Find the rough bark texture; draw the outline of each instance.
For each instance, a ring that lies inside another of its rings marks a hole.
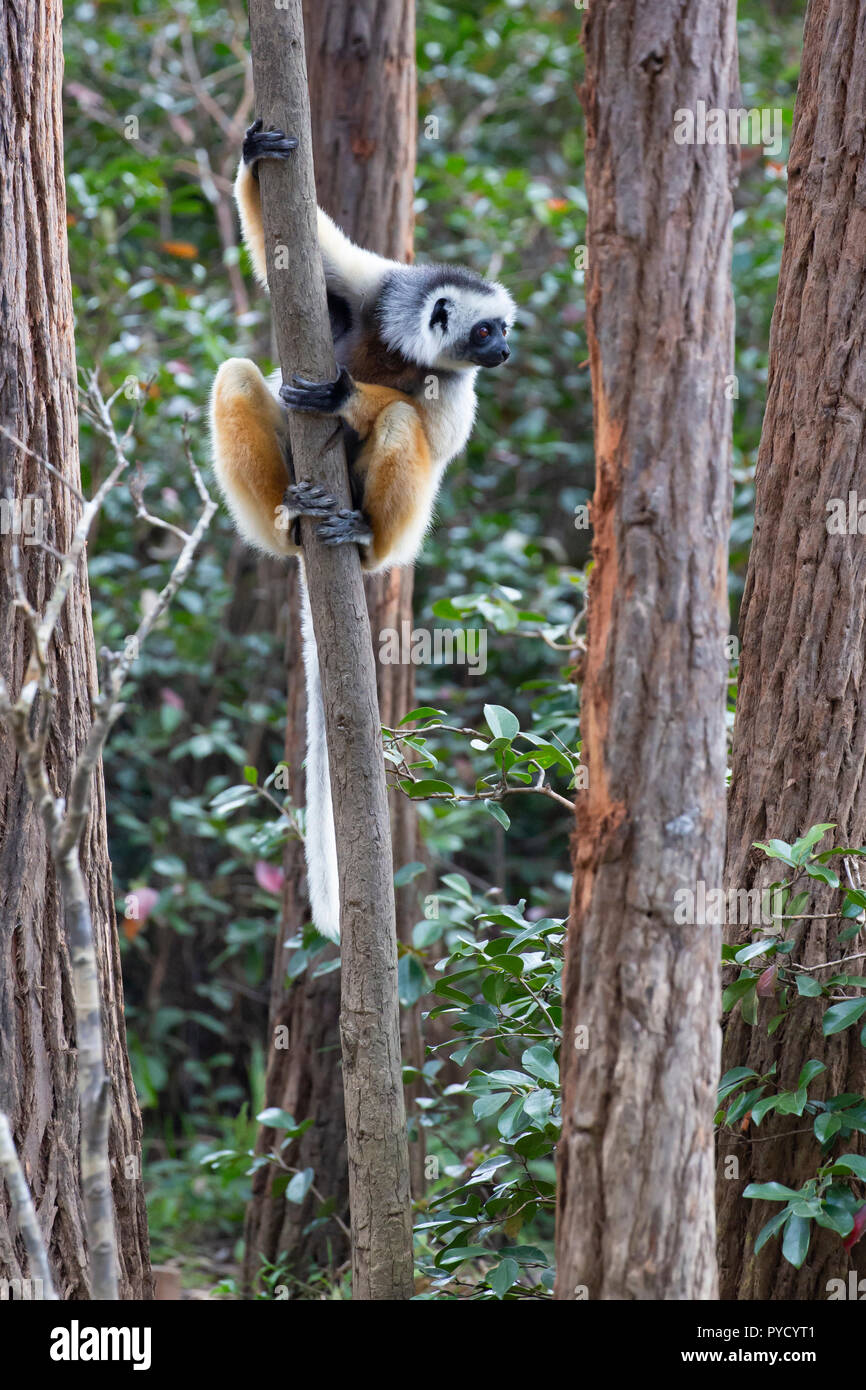
[[[60,2],[0,7],[0,414],[1,426],[80,488],[77,446],[76,375],[65,227],[65,195],[62,158]],[[79,1179],[79,1127],[71,968],[56,875],[48,854],[43,826],[31,801],[11,739],[4,728],[0,736],[0,1108],[8,1113],[26,1178],[30,1183],[61,1299],[86,1297],[86,1256]],[[105,1060],[112,1091],[110,1151],[121,1264],[121,1297],[144,1298],[152,1296],[145,1211],[140,1174],[141,1124],[126,1053],[123,999],[106,831],[104,787],[100,768],[94,780],[92,810],[82,845],[82,863],[88,886],[102,986]],[[83,744],[90,721],[89,697],[97,687],[87,577],[83,565],[57,628],[52,650],[52,682],[57,695],[48,758],[49,774],[59,796],[67,792],[71,762]],[[80,508],[68,489],[22,449],[0,433],[0,498],[41,500],[45,538],[56,551],[66,552]],[[31,641],[13,606],[10,579],[11,535],[0,536],[0,662],[14,698],[20,690]],[[22,565],[28,598],[38,610],[51,592],[58,562],[38,546],[21,544]],[[0,1193],[0,1278],[27,1276],[23,1242],[11,1225],[6,1191]]]
[[[559,1172],[557,1297],[616,1299],[709,1299],[715,1296],[712,1121],[718,1066],[718,935],[713,928],[674,925],[675,890],[721,881],[724,834],[724,653],[731,415],[724,382],[732,367],[732,309],[730,283],[731,163],[725,147],[677,145],[673,138],[673,113],[704,98],[710,107],[731,107],[737,77],[734,0],[644,4],[642,0],[594,0],[585,29],[589,275],[587,297],[597,476],[593,513],[595,536],[581,724],[590,788],[578,796],[574,894],[568,939],[563,1047],[564,1123]]]
[[[355,241],[394,259],[411,259],[416,127],[414,7],[410,0],[357,4],[344,0],[316,3],[304,4],[305,38],[318,201]],[[289,1049],[270,1048],[265,1103],[288,1110],[299,1121],[314,1115],[315,1123],[287,1156],[298,1167],[314,1167],[318,1192],[335,1199],[337,1212],[348,1222],[348,1185],[342,1081],[339,1063],[339,972],[314,978],[308,972],[287,991],[285,942],[309,919],[302,848],[296,840],[287,845],[282,919],[271,986],[270,1038],[280,1024],[288,1028]],[[307,1232],[319,1200],[312,1192],[300,1206],[272,1193],[273,1174],[263,1169],[256,1176],[246,1229],[246,1279],[254,1280],[261,1252],[273,1261],[284,1251],[301,1275],[314,1265],[341,1264],[348,1256],[348,1243],[334,1223]],[[303,805],[305,704],[294,567],[288,580],[293,618],[287,646],[288,686],[286,756],[292,771],[292,800]],[[403,568],[365,582],[375,652],[377,632],[412,616],[412,570]],[[390,724],[414,704],[414,667],[378,664],[377,677],[381,720]],[[406,798],[391,798],[391,821],[394,864],[417,859],[417,810]],[[418,1009],[402,1013],[404,1059],[415,1066],[424,1060]],[[397,891],[397,937],[405,940],[417,918],[415,884]],[[424,1140],[410,1144],[411,1186],[414,1194],[422,1193]],[[279,1140],[279,1132],[262,1130],[257,1144],[260,1153]]]
[[[741,617],[741,667],[730,798],[726,881],[730,887],[753,888],[779,877],[764,868],[751,843],[772,836],[791,841],[811,824],[835,821],[834,844],[866,845],[866,700],[863,687],[866,628],[866,551],[862,535],[828,535],[828,501],[866,495],[866,264],[866,176],[863,113],[866,108],[866,30],[859,0],[817,0],[809,6],[789,165],[789,198],[778,297],[772,324],[768,400],[757,467],[755,528]],[[795,1116],[763,1121],[757,1144],[753,1134],[720,1136],[718,1188],[721,1297],[728,1299],[825,1299],[827,1279],[866,1273],[866,1240],[846,1255],[836,1234],[815,1229],[806,1263],[799,1272],[782,1259],[779,1240],[771,1240],[755,1259],[753,1237],[778,1208],[740,1197],[745,1183],[773,1179],[795,1188],[816,1172],[819,1147]],[[736,1012],[725,1029],[724,1068],[746,1064],[764,1072],[778,1059],[781,1087],[793,1087],[804,1060],[820,1057],[830,1068],[810,1088],[810,1096],[865,1092],[866,1058],[856,1027],[828,1040],[821,1035],[822,1006],[801,999],[772,1039],[766,1036],[767,1010],[777,1011],[774,1001],[765,1000],[753,1029]],[[807,965],[838,957],[835,927],[810,922],[793,958]],[[803,911],[827,912],[839,897],[820,891]],[[739,1159],[739,1177],[726,1177],[726,1159]],[[863,1138],[845,1141],[845,1150],[864,1152]],[[863,951],[862,937],[847,950]]]
[[[408,1153],[401,1073],[394,894],[388,809],[380,740],[375,671],[358,553],[351,547],[328,548],[316,543],[314,526],[304,520],[302,535],[325,707],[340,878],[341,916],[341,1035],[352,1229],[353,1297],[362,1300],[405,1299],[413,1292]],[[312,379],[334,379],[335,368],[316,233],[315,194],[301,4],[296,0],[277,12],[268,0],[253,0],[250,13],[253,65],[258,110],[266,123],[298,134],[301,147],[285,164],[265,166],[260,173],[270,288],[281,364]],[[295,413],[289,417],[292,447],[298,479],[313,477],[348,506],[349,490],[342,440],[330,420]],[[290,273],[275,268],[276,246],[292,247]]]

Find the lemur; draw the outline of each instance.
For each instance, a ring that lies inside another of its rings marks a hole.
[[[318,661],[302,563],[292,523],[302,514],[322,519],[316,534],[324,544],[358,543],[365,571],[412,563],[421,548],[445,466],[466,446],[476,412],[475,378],[480,367],[496,367],[510,357],[505,338],[515,319],[515,305],[505,288],[461,266],[404,265],[358,247],[319,208],[318,231],[338,373],[335,382],[315,383],[298,376],[281,386],[279,371],[268,382],[250,359],[232,358],[221,365],[212,388],[211,423],[215,475],[239,530],[249,543],[275,556],[299,556],[307,701],[307,798],[305,843],[313,921],[322,936],[339,939],[337,860]],[[336,500],[313,482],[292,483],[286,408],[334,416],[342,420],[355,508],[339,510]],[[242,230],[257,279],[268,285],[257,164],[262,159],[287,159],[299,141],[256,120],[246,133],[234,189]]]

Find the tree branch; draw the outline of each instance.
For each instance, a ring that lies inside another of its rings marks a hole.
[[[325,548],[315,538],[315,524],[304,518],[301,530],[323,693],[340,882],[342,951],[341,1026],[353,1251],[353,1298],[401,1300],[413,1294],[412,1243],[406,1126],[400,1060],[395,914],[389,821],[371,637],[357,548],[349,546]],[[257,112],[267,127],[278,127],[299,138],[299,147],[287,161],[263,161],[260,173],[267,264],[278,350],[283,373],[298,371],[310,379],[333,379],[336,369],[326,305],[324,276],[317,241],[315,193],[301,0],[250,0],[250,27]],[[342,437],[331,419],[290,413],[291,448],[298,480],[315,479],[346,506],[351,505]]]

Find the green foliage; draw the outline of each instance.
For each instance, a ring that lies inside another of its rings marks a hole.
[[[419,1269],[427,1285],[419,1298],[462,1297],[490,1300],[549,1296],[553,1278],[551,1245],[554,1192],[554,1148],[561,1125],[558,1058],[561,1030],[562,921],[527,915],[525,902],[500,908],[483,907],[462,875],[445,875],[436,901],[437,918],[418,922],[412,948],[435,981],[431,994],[441,1000],[427,1014],[431,1024],[439,1019],[455,1037],[432,1051],[423,1073],[432,1093],[421,1114],[438,1170],[415,1230],[419,1238]],[[438,1139],[452,1132],[463,1096],[472,1100],[471,1147],[459,1162]],[[438,1084],[439,1075],[456,1067],[468,1072],[465,1081]]]
[[[819,823],[791,844],[775,838],[755,847],[792,872],[768,886],[762,901],[766,919],[756,930],[758,938],[744,946],[723,946],[723,963],[742,967],[737,978],[724,989],[724,1009],[740,1008],[745,1020],[755,1027],[759,1020],[759,1000],[773,1000],[765,1022],[771,1035],[784,1023],[797,1025],[804,1011],[822,1010],[822,1032],[826,1039],[858,1024],[866,1015],[866,975],[845,971],[846,957],[807,967],[796,960],[799,918],[808,913],[814,885],[825,885],[840,894],[836,911],[820,914],[828,923],[829,949],[843,951],[863,929],[866,895],[857,886],[850,865],[866,855],[866,850],[836,847],[819,851],[817,847],[834,825]],[[793,1089],[779,1086],[776,1062],[764,1076],[744,1065],[730,1069],[720,1082],[716,1123],[730,1128],[747,1120],[759,1128],[768,1115],[808,1118],[821,1162],[814,1177],[795,1192],[778,1181],[747,1186],[744,1197],[787,1203],[763,1228],[755,1242],[756,1254],[769,1238],[782,1234],[782,1251],[786,1260],[799,1269],[808,1254],[812,1221],[837,1233],[843,1241],[860,1237],[866,1205],[849,1182],[866,1179],[866,1158],[846,1152],[830,1156],[866,1131],[866,1095],[852,1093],[818,1096],[809,1094],[809,1086],[829,1070],[826,1062],[816,1057],[804,1063]],[[850,886],[841,887],[839,875],[828,863],[836,856],[845,864]],[[854,950],[848,958],[859,961],[864,952]],[[860,1033],[860,1043],[866,1048],[866,1025]]]

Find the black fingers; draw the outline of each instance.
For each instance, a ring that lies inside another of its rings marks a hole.
[[[245,164],[249,166],[264,158],[273,158],[280,159],[288,157],[289,153],[297,147],[299,142],[296,137],[286,135],[280,130],[263,131],[263,120],[259,117],[246,131],[242,148],[242,155]]]
[[[362,512],[354,510],[340,510],[319,525],[317,529],[317,535],[324,544],[332,546],[353,542],[364,546],[372,542],[373,534],[369,523]]]
[[[302,481],[289,487],[286,493],[286,504],[289,510],[313,517],[329,517],[338,505],[336,499],[319,485],[310,482]]]
[[[279,395],[289,408],[297,410],[325,414],[334,414],[339,411],[351,395],[355,383],[344,366],[340,371],[336,381],[320,383],[313,382],[296,375],[292,377],[291,384],[282,384]]]

